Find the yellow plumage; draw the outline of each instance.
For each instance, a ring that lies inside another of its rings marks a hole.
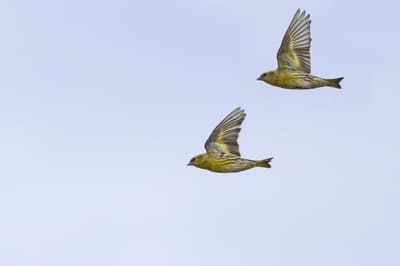
[[[222,120],[212,132],[205,144],[206,153],[198,155],[192,158],[188,164],[201,168],[216,172],[237,172],[249,169],[255,167],[264,167],[269,168],[271,167],[269,163],[273,158],[269,158],[264,160],[252,160],[241,158],[237,141],[239,133],[241,129],[240,127],[246,115],[244,111],[239,108],[236,108]]]
[[[293,18],[284,36],[280,47],[277,54],[278,67],[277,70],[262,73],[258,79],[275,86],[291,89],[307,89],[316,88],[324,86],[329,86],[341,89],[340,83],[343,77],[331,79],[326,79],[311,75],[310,54],[311,39],[310,26],[311,22],[310,15],[306,15],[304,11],[302,12],[298,9]]]

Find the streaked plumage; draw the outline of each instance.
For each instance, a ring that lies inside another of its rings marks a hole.
[[[244,111],[238,107],[225,117],[212,132],[205,144],[206,153],[198,155],[192,158],[188,164],[201,168],[216,172],[237,172],[249,169],[255,167],[263,167],[270,168],[270,162],[273,158],[269,158],[264,160],[252,160],[241,158],[239,147],[237,140],[241,129],[241,125],[246,115]]]
[[[326,79],[311,75],[310,54],[311,39],[310,26],[311,22],[310,15],[306,15],[305,11],[301,12],[299,8],[293,17],[287,30],[284,36],[280,47],[277,54],[278,67],[277,70],[266,72],[260,75],[258,79],[275,86],[290,89],[307,89],[316,88],[324,86],[329,86],[341,89],[340,83],[343,77],[331,79]]]

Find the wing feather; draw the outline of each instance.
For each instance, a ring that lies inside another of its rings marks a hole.
[[[285,68],[290,68],[301,71],[307,73],[311,73],[310,58],[310,50],[311,42],[310,23],[311,25],[310,14],[306,15],[305,11],[301,12],[299,8],[295,14],[291,21],[287,30],[284,36],[280,47],[277,54],[278,65],[278,69]]]
[[[225,154],[233,154],[240,157],[239,146],[237,140],[241,129],[240,127],[246,115],[244,111],[239,107],[238,107],[225,117],[216,127],[212,132],[205,144],[205,148],[208,154],[219,157]]]

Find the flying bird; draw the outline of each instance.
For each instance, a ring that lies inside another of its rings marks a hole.
[[[311,42],[310,23],[311,25],[310,14],[306,15],[305,11],[301,12],[299,8],[293,17],[287,30],[284,36],[277,54],[278,67],[277,70],[262,73],[257,80],[260,80],[275,86],[290,89],[309,89],[327,86],[341,89],[340,83],[343,77],[328,79],[318,77],[310,74],[311,70],[310,59],[310,50]]]
[[[209,170],[215,172],[220,172],[224,173],[231,172],[238,172],[255,167],[271,168],[270,161],[274,158],[270,158],[262,160],[252,160],[241,158],[241,155],[239,151],[239,146],[237,140],[242,127],[240,127],[246,115],[244,111],[239,107],[235,109],[222,120],[212,132],[205,144],[206,153],[198,155],[192,158],[188,164],[200,168]]]

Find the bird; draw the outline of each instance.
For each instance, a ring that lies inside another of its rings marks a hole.
[[[344,78],[343,77],[328,79],[311,75],[310,54],[311,39],[310,26],[311,22],[310,15],[305,12],[298,9],[293,17],[283,38],[279,49],[277,53],[278,68],[275,70],[262,73],[257,79],[278,87],[289,89],[310,89],[327,86],[341,89],[340,81]]]
[[[206,153],[193,157],[187,165],[189,166],[193,166],[215,172],[226,173],[243,171],[255,167],[260,167],[271,168],[270,162],[274,157],[262,160],[252,160],[241,158],[241,155],[239,151],[239,146],[237,140],[241,129],[241,125],[244,120],[246,115],[244,110],[238,107],[230,113],[215,127],[205,144]]]

